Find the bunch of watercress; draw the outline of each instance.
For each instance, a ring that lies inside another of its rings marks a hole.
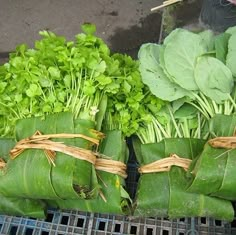
[[[95,36],[96,27],[91,24],[86,24],[82,26],[83,33],[77,35],[75,41],[67,41],[64,37],[58,36],[51,32],[43,31],[39,32],[43,39],[35,42],[35,47],[31,49],[24,44],[17,47],[15,52],[10,54],[9,62],[0,67],[0,136],[12,135],[16,120],[34,116],[43,116],[52,113],[63,112],[68,111],[73,113],[75,119],[77,118],[95,121],[99,131],[101,128],[104,115],[106,110],[106,120],[103,125],[105,129],[121,129],[125,137],[134,133],[138,128],[140,121],[145,117],[142,104],[144,97],[144,88],[138,68],[138,62],[133,60],[131,57],[121,54],[117,54],[111,55],[110,50],[103,40]]]

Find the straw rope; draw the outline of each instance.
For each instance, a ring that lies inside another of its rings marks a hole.
[[[106,159],[98,158],[96,161],[95,165],[95,169],[119,175],[124,178],[128,177],[127,176],[126,169],[127,169],[126,164],[125,164],[122,162],[110,159]]]
[[[217,148],[221,148],[232,149],[236,148],[236,136],[232,136],[228,137],[217,137],[208,141],[208,142],[212,147]]]
[[[144,165],[139,168],[139,173],[151,173],[162,172],[166,172],[170,171],[171,167],[174,166],[182,167],[185,171],[187,171],[191,163],[191,161],[190,159],[182,158],[175,154],[171,154],[169,157],[162,159],[156,161],[149,164]]]
[[[61,142],[57,142],[49,140],[51,138],[82,138],[88,140],[93,143],[97,145],[100,143],[95,139],[91,138],[81,134],[55,134],[43,135],[38,130],[33,136],[20,140],[10,152],[11,159],[14,159],[20,155],[24,150],[29,149],[40,149],[44,150],[46,156],[50,164],[55,165],[54,160],[55,162],[56,152],[61,152],[78,159],[87,161],[94,165],[95,169],[115,174],[119,175],[124,178],[128,177],[127,176],[126,171],[126,165],[122,162],[110,159],[102,159],[100,154],[92,152],[92,151],[85,149],[73,146],[69,146]]]
[[[0,159],[0,169],[2,169],[6,166],[6,162],[1,158]]]
[[[61,142],[57,142],[49,140],[51,138],[75,138],[77,137],[85,139],[90,141],[94,143],[97,142],[95,139],[79,134],[60,134],[42,135],[38,130],[33,136],[20,140],[10,152],[10,155],[12,159],[14,159],[18,156],[26,149],[43,149],[48,159],[49,163],[51,163],[55,166],[54,162],[56,154],[55,151],[64,153],[69,155],[78,159],[87,161],[95,165],[96,159],[96,157],[92,151],[77,147],[73,146],[68,146]]]

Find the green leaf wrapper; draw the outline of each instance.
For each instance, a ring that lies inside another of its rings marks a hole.
[[[45,210],[46,206],[45,205],[42,201],[38,200],[19,198],[15,197],[15,198],[3,196],[4,195],[0,195],[0,214],[4,214],[18,216],[27,216],[37,218],[45,218]],[[12,139],[6,138],[1,138],[0,141],[0,156],[7,161],[9,150],[14,147],[15,143],[16,142]]]
[[[219,197],[231,200],[236,200],[236,175],[235,171],[236,159],[236,149],[216,148],[207,143],[197,162],[192,167],[192,173],[194,177],[188,189],[189,192],[196,192]],[[213,137],[220,137],[233,136],[234,134],[236,123],[236,115],[217,115],[210,120],[210,131]]]
[[[188,217],[212,217],[218,219],[232,221],[234,217],[234,210],[230,201],[225,200],[198,194],[186,192],[186,189],[188,185],[188,179],[185,169],[176,166],[172,166],[170,172],[145,173],[141,174],[138,185],[137,193],[135,202],[134,215],[139,216],[151,216],[175,218]],[[134,146],[138,161],[142,166],[167,157],[174,153],[183,158],[194,159],[199,155],[203,148],[205,141],[198,139],[173,139],[166,139],[158,143],[141,145],[137,142],[134,143]]]
[[[48,201],[49,205],[53,207],[58,207],[62,209],[77,209],[82,211],[97,212],[101,213],[124,214],[130,214],[131,206],[130,207],[131,201],[128,194],[125,190],[125,180],[121,176],[103,171],[98,170],[97,173],[100,185],[101,185],[101,191],[107,201],[105,202],[100,195],[95,199],[87,200],[83,200],[79,199],[75,200],[64,200]],[[112,131],[107,131],[105,139],[103,140],[99,149],[100,153],[114,160],[120,161],[126,163],[128,159],[128,152],[127,146],[122,135],[121,131],[114,130]]]
[[[7,162],[6,168],[1,176],[0,183],[0,193],[4,195],[13,197],[17,196],[27,198],[41,199],[78,198],[91,198],[97,196],[97,191],[98,183],[96,179],[94,166],[89,162],[75,158],[60,152],[56,152],[55,166],[49,164],[48,160],[43,150],[31,149],[27,149],[16,158]],[[43,134],[68,133],[77,133],[86,134],[86,136],[95,137],[95,135],[91,130],[91,122],[86,122],[86,120],[73,120],[72,114],[68,113],[58,113],[60,114],[49,115],[43,120],[40,118],[33,118],[20,120],[16,126],[16,131],[17,141],[31,136],[38,130]],[[62,142],[67,145],[80,147],[83,148],[91,148],[90,143],[84,140],[76,140],[71,138],[69,139],[56,139],[53,141]]]

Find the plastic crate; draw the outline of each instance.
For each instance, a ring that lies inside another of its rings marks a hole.
[[[236,234],[236,227],[233,227],[233,224],[225,224],[220,221],[202,218],[186,218],[175,220],[171,220],[156,218],[131,218],[123,216],[98,214],[88,213],[76,211],[65,211],[61,212],[57,211],[49,211],[46,220],[36,220],[31,218],[27,218],[8,216],[0,216],[0,235],[52,235],[93,234],[102,235],[107,234],[125,234],[158,235],[227,235],[231,235]]]

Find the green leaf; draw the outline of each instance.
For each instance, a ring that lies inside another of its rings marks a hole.
[[[71,87],[72,80],[71,76],[67,74],[64,78],[65,79],[63,79],[66,87],[69,88]]]
[[[100,73],[104,73],[106,69],[107,65],[106,67],[106,62],[105,61],[101,61],[100,63],[96,65],[94,69],[95,69],[96,72]]]
[[[88,96],[92,96],[95,92],[96,90],[94,86],[93,81],[89,80],[90,81],[85,81],[84,84],[83,90],[84,94]]]
[[[191,192],[202,193],[234,201],[236,198],[236,176],[235,171],[236,157],[235,159],[236,149],[231,149],[212,147],[208,142],[204,148],[198,159],[194,164],[192,169],[192,173],[194,177],[191,181],[191,183],[188,189]],[[218,137],[222,137],[233,136],[235,132],[236,119],[236,115],[217,115],[210,120],[210,131],[213,138]]]
[[[228,52],[228,43],[230,36],[230,34],[224,33],[221,34],[216,36],[215,39],[215,46],[216,54],[216,58],[220,60],[225,64],[226,62],[226,56]]]
[[[134,215],[145,217],[145,216],[154,217],[166,217],[176,219],[176,218],[206,216],[231,221],[234,216],[234,211],[231,202],[201,194],[187,192],[186,188],[188,185],[188,178],[186,177],[186,173],[184,169],[173,165],[170,170],[166,172],[148,173],[141,174],[139,179],[137,191],[135,198],[135,202]],[[157,143],[140,145],[140,143],[134,140],[134,149],[140,166],[142,166],[168,157],[174,153],[182,158],[191,159],[195,159],[200,154],[204,147],[205,141],[197,139],[185,139],[183,138],[179,139],[169,138]]]
[[[107,201],[105,202],[100,195],[96,199],[84,200],[79,199],[75,200],[63,200],[49,201],[49,204],[54,207],[58,207],[62,209],[77,209],[81,211],[92,212],[106,213],[117,214],[131,214],[131,200],[128,194],[125,189],[125,182],[123,178],[117,175],[102,171],[97,170],[96,174],[100,176],[99,177],[101,184],[101,189],[100,189]],[[104,155],[114,160],[122,162],[126,164],[128,155],[127,146],[122,135],[121,131],[114,130],[116,131],[107,131],[105,134],[106,136],[99,147],[99,152]]]
[[[45,77],[41,77],[39,81],[40,85],[43,87],[51,87],[52,85],[52,83],[50,79]]]
[[[84,23],[81,27],[82,31],[86,34],[89,35],[93,35],[96,31],[96,26],[94,24],[88,23]]]
[[[185,118],[189,118],[190,119],[196,117],[196,115],[198,111],[196,108],[189,104],[185,104],[183,105],[174,113],[174,117],[177,119]]]
[[[174,36],[169,40],[164,42],[165,47],[164,52],[164,60],[166,69],[170,75],[172,75],[175,82],[177,84],[183,88],[189,90],[197,90],[198,88],[194,78],[194,70],[196,62],[198,57],[206,52],[206,49],[204,45],[200,36],[196,34],[190,32],[186,30],[182,30],[180,31],[174,32]]]
[[[214,43],[215,39],[215,38],[214,34],[212,30],[207,30],[203,31],[198,34],[201,38],[202,40],[203,45],[204,43],[206,50],[207,48],[208,53],[209,51],[213,51],[215,47]]]
[[[140,48],[139,53],[140,66],[139,67],[141,73],[142,79],[142,80],[149,88],[152,93],[153,94],[157,97],[163,100],[171,101],[176,100],[185,96],[188,95],[188,91],[187,91],[176,84],[170,81],[166,75],[163,71],[159,64],[159,56],[158,51],[159,45],[155,45],[149,44],[142,47]]]
[[[218,103],[220,103],[223,101],[228,99],[230,94],[233,87],[233,79],[231,71],[220,61],[215,58],[211,57],[204,56],[199,58],[197,64],[195,68],[195,79],[198,86],[201,92],[213,100]]]
[[[0,93],[2,93],[5,89],[7,85],[7,83],[5,82],[0,82]]]
[[[34,84],[30,84],[29,90],[28,88],[26,91],[27,96],[31,98],[36,96],[40,96],[42,93],[42,92],[38,85]]]
[[[37,149],[28,149],[15,159],[10,159],[7,163],[6,171],[0,177],[0,193],[6,196],[31,198],[40,199],[52,199],[67,198],[76,199],[82,196],[86,198],[97,197],[97,191],[94,187],[94,184],[97,184],[96,178],[92,180],[91,175],[92,171],[94,171],[94,167],[91,163],[77,159],[61,152],[56,152],[55,167],[50,164],[49,163],[44,151]],[[71,113],[62,112],[54,115],[47,115],[44,120],[42,117],[19,120],[16,126],[16,137],[18,141],[24,138],[32,136],[37,130],[44,134],[69,133],[80,133],[90,137],[97,138],[95,134],[91,130],[93,127],[93,123],[85,121],[79,127],[80,121],[75,122]],[[85,140],[81,141],[73,139],[64,138],[55,140],[69,145],[89,149],[89,142]],[[8,186],[12,184],[12,188]],[[79,166],[77,169],[77,163]]]
[[[56,67],[49,67],[48,70],[51,76],[55,79],[60,79],[60,70]]]
[[[235,44],[236,40],[236,33],[235,33],[229,38],[228,45],[228,53],[226,59],[226,64],[231,71],[234,77],[236,77],[236,42]]]
[[[225,32],[232,35],[236,33],[236,26],[231,26],[233,27],[229,27]]]
[[[108,85],[108,84],[112,83],[112,79],[109,77],[103,74],[100,75],[94,79],[97,81],[98,81],[99,85],[104,86]]]

